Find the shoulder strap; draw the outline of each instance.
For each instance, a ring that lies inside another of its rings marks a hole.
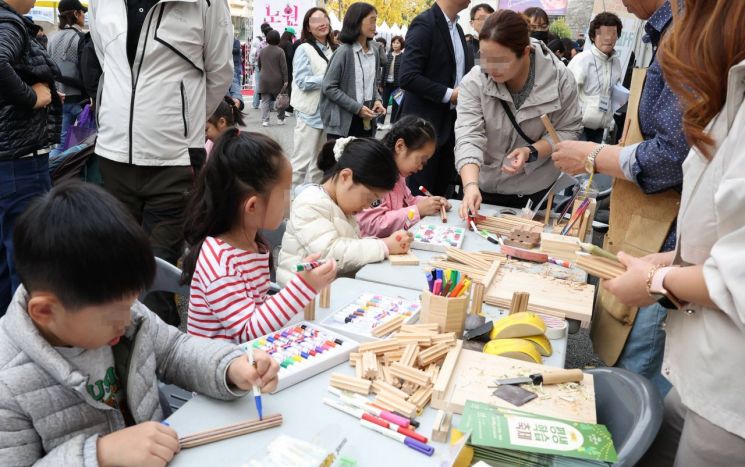
[[[329,64],[329,60],[323,52],[318,46],[315,41],[309,43],[327,64],[328,62]]]
[[[514,115],[509,107],[508,103],[502,99],[498,99],[506,113],[511,123],[520,136],[527,142],[532,146],[536,141],[526,135],[521,128],[517,122]]]

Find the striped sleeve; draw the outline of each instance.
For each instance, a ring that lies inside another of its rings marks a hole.
[[[242,278],[237,276],[223,276],[208,284],[205,290],[204,299],[208,306],[210,315],[200,319],[195,313],[191,315],[192,332],[209,337],[222,337],[237,343],[248,341],[279,329],[291,320],[293,316],[303,310],[317,293],[298,276],[276,295],[270,296],[260,305],[250,296],[254,295]]]

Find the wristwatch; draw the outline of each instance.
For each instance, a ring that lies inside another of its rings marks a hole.
[[[537,149],[532,145],[530,145],[526,147],[530,150],[529,156],[526,162],[528,163],[535,162],[538,158],[539,154]]]
[[[585,164],[585,171],[589,174],[593,174],[596,172],[595,161],[598,155],[606,145],[604,144],[600,144],[595,147],[591,153],[587,157]]]
[[[665,277],[669,271],[676,267],[662,267],[655,269],[651,276],[651,280],[649,283],[649,293],[652,297],[657,298],[658,303],[666,309],[681,309],[688,304],[681,301],[670,292],[665,289],[663,285]]]

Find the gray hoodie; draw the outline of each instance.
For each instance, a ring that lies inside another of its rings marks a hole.
[[[3,465],[98,466],[96,444],[99,437],[127,427],[120,411],[89,397],[86,389],[87,377],[75,369],[42,337],[26,312],[28,293],[20,286],[6,314],[0,321],[0,453]],[[234,399],[243,395],[229,390],[226,381],[228,363],[244,354],[236,346],[184,334],[163,322],[138,301],[132,306],[132,321],[121,340],[113,349],[116,369],[126,396],[126,401],[135,423],[162,420],[163,414],[159,402],[158,381],[175,384],[186,389],[224,400]]]

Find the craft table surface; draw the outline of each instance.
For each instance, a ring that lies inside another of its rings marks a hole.
[[[427,457],[395,441],[362,426],[352,417],[326,405],[322,401],[324,397],[333,397],[327,390],[331,373],[354,375],[354,369],[346,362],[275,394],[262,396],[264,414],[281,413],[284,418],[282,426],[194,448],[181,450],[169,465],[177,467],[190,466],[217,466],[221,467],[244,466],[251,459],[259,459],[266,456],[266,446],[281,434],[322,445],[325,440],[348,439],[341,454],[355,459],[359,467],[396,466],[439,466],[449,453],[448,444],[430,442],[435,448],[434,456]],[[198,394],[167,419],[171,426],[180,436],[257,418],[253,397],[246,397],[230,402],[218,401]],[[332,284],[330,306],[327,310],[316,306],[316,324],[332,312],[350,303],[364,292],[368,292],[417,300],[419,291],[341,277]],[[566,338],[551,341],[555,353],[543,362],[547,365],[563,368],[567,342]],[[428,406],[417,419],[422,424],[417,431],[429,439],[437,411]],[[484,313],[495,318],[501,315],[496,307],[484,306]],[[294,318],[293,322],[302,321],[302,313]]]

